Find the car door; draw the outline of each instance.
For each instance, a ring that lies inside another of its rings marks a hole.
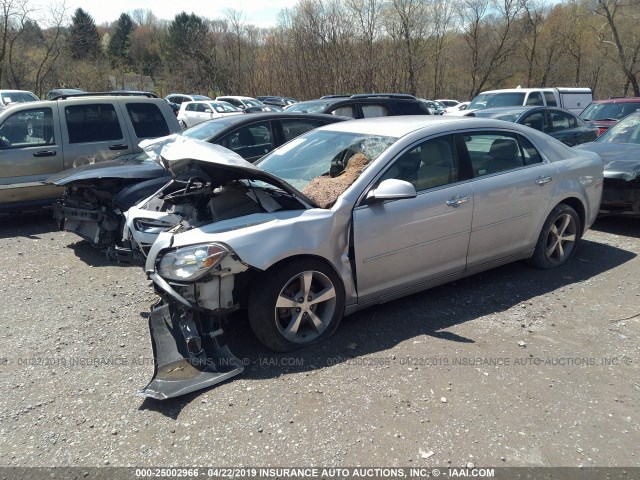
[[[358,295],[358,302],[368,302],[435,279],[454,275],[464,270],[472,220],[473,205],[471,188],[461,172],[452,136],[443,136],[418,143],[399,156],[370,188],[374,188],[383,180],[393,178],[409,181],[416,187],[417,194],[415,198],[396,200],[388,200],[378,204],[360,204],[353,210],[353,239]]]
[[[124,112],[121,112],[118,103],[96,102],[94,103],[82,103],[66,104],[60,111],[62,134],[65,141],[65,168],[102,161],[133,152],[133,148],[130,137],[126,135],[127,129],[124,119]]]
[[[6,117],[0,125],[0,184],[0,203],[24,202],[57,197],[61,192],[57,187],[44,184],[44,180],[50,176],[63,170],[63,151],[60,139],[60,128],[54,120],[56,105],[52,107],[39,107],[28,109],[21,109]]]
[[[463,134],[461,144],[465,149],[474,173],[470,184],[473,194],[473,216],[467,261],[467,269],[526,251],[534,246],[544,219],[542,217],[550,200],[555,178],[557,171],[553,164],[545,160],[529,140],[520,134],[504,131],[474,131]]]

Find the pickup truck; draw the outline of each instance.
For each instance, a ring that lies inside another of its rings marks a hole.
[[[148,93],[119,95],[110,92],[103,94],[88,94],[64,97],[52,100],[15,104],[0,110],[0,211],[12,211],[49,205],[62,195],[63,189],[43,182],[52,175],[73,167],[112,159],[118,156],[140,152],[139,142],[145,139],[158,137],[180,132],[180,127],[172,110],[166,101]]]
[[[556,88],[551,87],[547,88],[523,88],[503,89],[484,91],[477,95],[463,111],[450,113],[450,115],[464,116],[473,111],[488,108],[508,106],[548,106],[559,107],[572,112],[577,115],[593,100],[591,88],[556,87]]]

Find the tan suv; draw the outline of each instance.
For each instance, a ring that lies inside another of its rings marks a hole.
[[[6,211],[43,206],[51,203],[63,193],[61,188],[43,183],[49,176],[72,167],[111,159],[115,157],[141,151],[137,145],[142,139],[158,137],[179,132],[180,128],[175,116],[167,102],[150,93],[120,94],[110,92],[103,94],[85,94],[59,97],[53,100],[16,104],[0,110],[0,211]]]

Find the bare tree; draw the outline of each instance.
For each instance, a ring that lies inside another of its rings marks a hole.
[[[447,63],[447,51],[452,44],[452,40],[455,32],[453,23],[455,15],[455,4],[451,1],[435,0],[428,8],[428,15],[432,20],[432,40],[429,45],[429,49],[433,59],[433,98],[440,98],[444,83],[444,74]]]
[[[376,41],[380,35],[380,19],[382,7],[382,0],[345,0],[346,8],[356,27],[354,33],[354,37],[359,45],[357,48],[361,53],[359,56],[360,61],[354,66],[358,69],[359,85],[367,92],[372,92],[376,90],[376,73],[378,70],[378,63],[379,56],[376,55]]]
[[[545,16],[545,6],[542,0],[522,0],[523,16],[523,33],[522,40],[524,48],[524,53],[527,63],[527,69],[526,86],[529,87],[533,86],[534,78],[534,70],[538,61],[540,60],[538,51],[541,31],[546,19]]]
[[[511,77],[512,73],[507,67],[518,44],[519,39],[514,33],[514,23],[521,10],[521,4],[515,0],[463,0],[460,16],[464,39],[470,55],[471,81],[469,97],[473,98],[490,82],[496,85]]]
[[[422,55],[421,48],[432,33],[428,27],[427,11],[426,4],[423,0],[391,0],[387,13],[385,25],[387,32],[397,45],[402,69],[406,74],[406,79],[403,86],[408,93],[417,94],[417,79],[426,65],[426,57]]]
[[[15,40],[20,33],[30,11],[28,7],[28,0],[0,0],[0,86],[3,84],[4,74],[7,68],[5,64],[8,56],[11,43]]]
[[[605,19],[605,23],[598,28],[598,37],[601,42],[614,46],[618,55],[618,63],[626,78],[625,96],[629,85],[633,88],[634,96],[640,96],[640,88],[637,77],[637,61],[640,50],[640,19],[639,12],[640,2],[633,0],[628,2],[616,0],[597,0],[593,12]],[[627,35],[623,38],[621,26],[627,22],[624,31]]]

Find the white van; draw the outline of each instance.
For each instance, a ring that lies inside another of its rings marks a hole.
[[[487,108],[507,106],[539,106],[543,105],[560,107],[578,114],[593,100],[592,92],[590,88],[548,87],[550,88],[521,88],[493,90],[482,92],[472,100],[468,107],[464,111],[458,112],[452,112],[451,115],[465,115],[472,111]]]

